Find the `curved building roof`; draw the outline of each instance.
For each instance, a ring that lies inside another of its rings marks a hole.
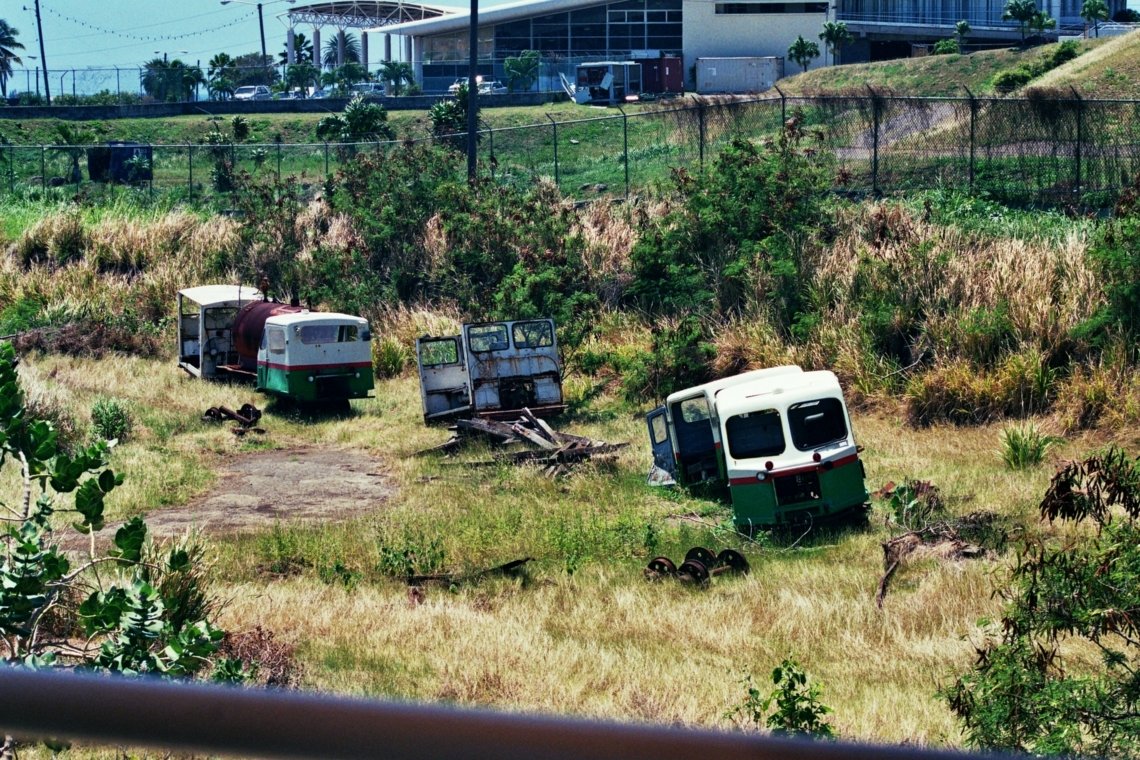
[[[309,24],[319,27],[324,26],[364,28],[377,28],[437,17],[455,12],[447,7],[387,0],[332,0],[328,2],[311,3],[291,8],[286,12],[290,25]]]
[[[598,5],[603,5],[614,0],[523,0],[479,10],[479,22],[480,26],[502,23],[534,16],[571,10]],[[436,34],[462,30],[469,26],[469,11],[457,11],[449,9],[442,15],[411,20],[400,24],[398,28],[383,30],[389,33],[411,35]]]

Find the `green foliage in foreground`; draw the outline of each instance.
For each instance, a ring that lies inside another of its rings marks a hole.
[[[1140,757],[1140,530],[1140,467],[1120,449],[1112,448],[1103,455],[1071,463],[1057,473],[1040,507],[1042,518],[1072,523],[1091,522],[1094,530],[1068,542],[1047,538],[1026,540],[1012,573],[1012,584],[998,632],[979,649],[977,663],[944,693],[952,709],[962,719],[969,742],[981,748],[1045,754],[1130,758]]]
[[[754,684],[750,675],[746,675],[743,682],[746,688],[746,695],[743,701],[725,714],[726,719],[759,727],[763,725],[777,735],[796,736],[821,739],[835,739],[833,727],[825,721],[825,716],[833,710],[819,701],[822,689],[818,683],[809,683],[809,676],[795,660],[786,659],[772,671],[773,690],[766,695]]]
[[[240,663],[215,659],[223,632],[208,622],[212,603],[205,593],[201,552],[193,547],[176,546],[164,555],[146,542],[147,525],[137,516],[118,528],[107,554],[98,557],[93,543],[77,568],[58,544],[55,522],[66,518],[81,536],[104,530],[105,497],[124,481],[109,465],[111,447],[103,440],[70,454],[63,452],[53,425],[28,413],[17,376],[15,353],[9,342],[0,344],[0,465],[13,464],[24,484],[18,504],[2,504],[0,515],[0,655],[5,663],[34,668],[66,666],[125,675],[150,674],[181,679],[211,672],[216,680],[234,681],[243,677]],[[4,745],[11,750],[10,736]]]

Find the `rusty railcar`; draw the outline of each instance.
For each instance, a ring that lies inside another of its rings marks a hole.
[[[564,410],[562,383],[563,369],[556,338],[554,321],[548,319],[472,323],[463,325],[460,334],[440,337],[426,336],[417,339],[416,352],[420,375],[424,420],[430,422],[465,417],[510,418],[525,408],[538,415],[552,416]]]

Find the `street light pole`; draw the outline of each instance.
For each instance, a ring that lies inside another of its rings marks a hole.
[[[262,63],[263,68],[267,65],[267,56],[263,18],[262,3],[258,1],[257,6],[261,45]]]
[[[44,71],[44,84],[45,96],[49,105],[51,101],[50,89],[43,34],[39,0],[35,0],[34,6],[39,40],[40,54],[40,58]]]
[[[478,55],[478,0],[470,0],[469,61],[467,120],[467,167],[468,181],[472,182],[476,179],[477,151],[476,139],[477,135]]]

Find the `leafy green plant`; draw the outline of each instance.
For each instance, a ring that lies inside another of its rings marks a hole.
[[[1001,452],[1003,461],[1010,470],[1027,469],[1041,463],[1049,449],[1064,442],[1063,438],[1044,434],[1035,425],[1027,424],[1016,426],[1010,426],[1003,429],[1001,436]]]
[[[1092,522],[1095,530],[1066,532],[1064,540],[1051,533],[1026,534],[1006,590],[1002,618],[979,648],[975,665],[942,693],[962,723],[969,743],[980,748],[1048,755],[1140,758],[1140,701],[1137,673],[1140,657],[1136,611],[1140,608],[1140,467],[1123,450],[1114,447],[1099,455],[1068,464],[1055,474],[1039,507],[1042,519],[1072,523]],[[1086,651],[1099,653],[1099,657],[1080,657],[1080,662],[1068,668],[1067,655]]]
[[[540,54],[533,50],[526,50],[514,57],[507,57],[504,61],[504,69],[508,87],[510,92],[529,91],[538,77],[540,62]]]
[[[938,55],[955,54],[959,53],[959,43],[957,39],[947,38],[936,42],[931,52],[934,55]]]
[[[446,560],[446,552],[439,537],[429,538],[422,533],[406,528],[401,536],[383,536],[378,544],[379,558],[377,569],[383,574],[395,577],[405,577],[413,575],[437,573],[442,569]]]
[[[834,730],[824,717],[833,711],[819,700],[823,688],[817,683],[809,683],[809,676],[794,659],[785,659],[772,672],[773,690],[765,694],[755,685],[750,674],[746,674],[742,682],[747,691],[743,701],[726,712],[724,717],[729,720],[758,727],[762,724],[775,734],[820,739],[834,739]]]
[[[93,432],[103,440],[111,441],[124,442],[129,435],[132,427],[132,422],[130,414],[124,403],[117,399],[109,397],[100,397],[92,404],[91,417]]]
[[[927,481],[911,479],[900,485],[889,485],[877,494],[883,499],[883,505],[888,512],[892,522],[908,530],[919,530],[947,516],[946,506],[938,487]]]
[[[59,445],[58,434],[50,423],[29,414],[16,372],[14,351],[10,343],[0,343],[0,464],[13,463],[23,484],[17,503],[0,505],[0,653],[6,662],[34,668],[66,666],[131,675],[147,673],[170,678],[184,678],[212,673],[217,677],[238,678],[242,669],[219,664],[215,656],[222,633],[208,619],[212,606],[205,592],[200,553],[176,545],[165,557],[147,541],[147,526],[138,516],[118,528],[105,554],[97,553],[94,539],[74,567],[72,557],[62,551],[56,538],[56,517],[66,520],[81,534],[89,535],[104,529],[105,499],[124,479],[107,465],[111,446],[103,440],[68,454]]]

